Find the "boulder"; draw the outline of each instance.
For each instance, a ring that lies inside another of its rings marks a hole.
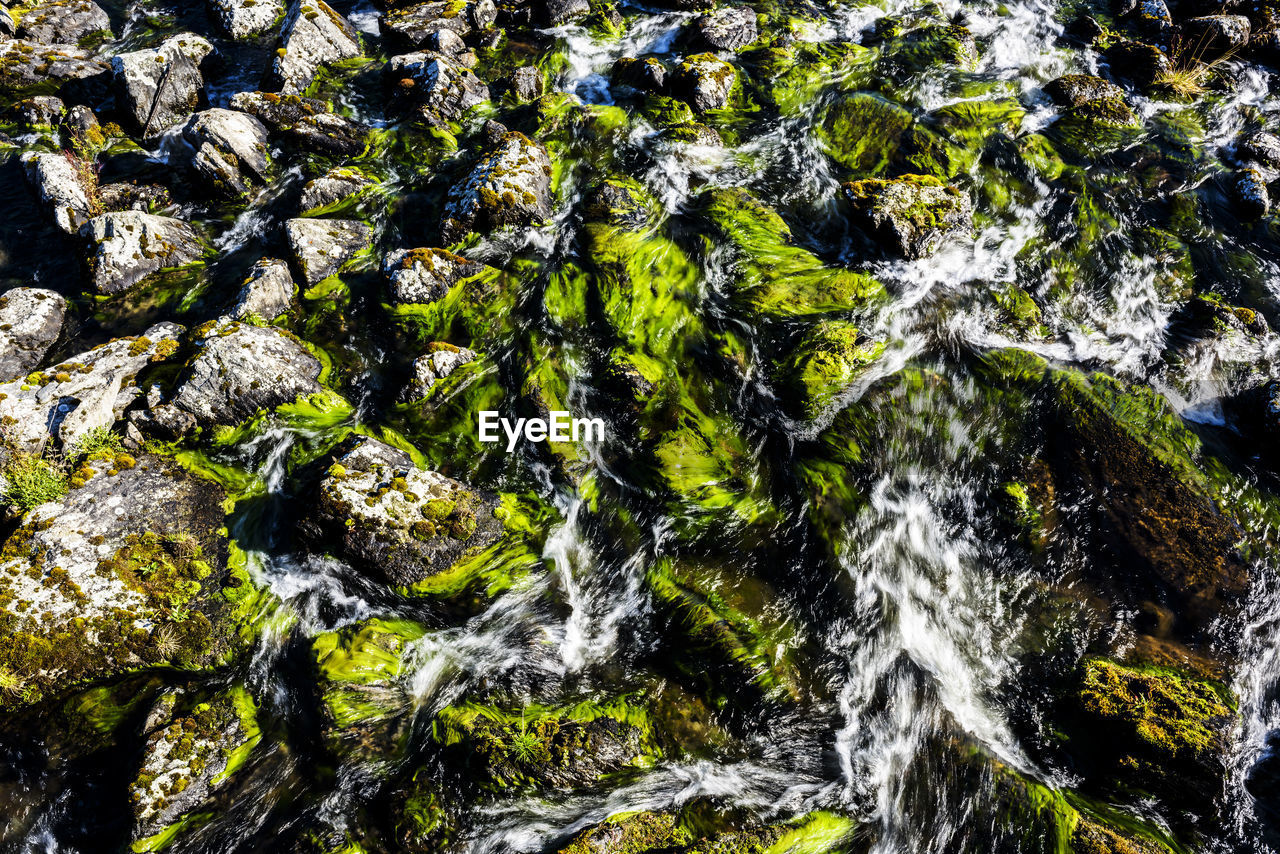
[[[558,27],[587,17],[591,12],[590,0],[546,0],[543,4],[539,23],[548,27]]]
[[[551,216],[551,160],[545,148],[516,131],[505,134],[497,148],[479,161],[466,180],[454,186],[451,190],[442,221],[441,231],[446,243],[453,243],[473,231],[484,232],[507,226],[524,226],[544,221]]]
[[[90,51],[69,44],[45,45],[22,39],[0,41],[0,85],[10,91],[19,91],[43,84],[58,86],[75,81],[86,81],[106,75],[111,67]]]
[[[88,265],[92,284],[99,293],[109,295],[120,293],[131,289],[157,274],[201,261],[205,257],[206,247],[201,237],[190,224],[177,219],[129,210],[103,214],[94,218],[81,228],[80,235],[88,244]]]
[[[267,320],[271,320],[287,312],[292,305],[296,290],[288,265],[285,261],[277,259],[260,259],[253,267],[229,312],[232,318],[239,320],[251,315]]]
[[[185,688],[178,688],[160,697],[149,715],[142,764],[130,787],[129,798],[133,815],[133,839],[138,844],[157,837],[203,807],[207,808],[209,800],[245,762],[261,738],[255,702],[242,687],[237,686],[207,698]]]
[[[111,65],[114,73],[117,99],[121,111],[127,116],[134,131],[146,139],[152,138],[191,115],[198,107],[203,96],[204,83],[199,66],[214,49],[208,41],[190,32],[171,37],[155,48],[120,54],[112,58]]]
[[[1114,43],[1104,51],[1103,55],[1116,75],[1127,78],[1144,87],[1152,85],[1157,79],[1172,70],[1172,64],[1167,55],[1157,47],[1141,42],[1122,39]]]
[[[908,259],[916,259],[934,253],[947,238],[964,233],[971,227],[972,205],[965,193],[930,176],[906,175],[891,180],[867,179],[843,185],[844,194],[851,204],[854,221],[873,239],[889,252]]]
[[[36,192],[47,216],[64,233],[75,235],[91,218],[96,203],[90,194],[98,189],[88,183],[96,178],[90,168],[71,153],[29,152],[22,157],[27,178]]]
[[[51,129],[58,127],[67,112],[66,104],[62,99],[47,95],[38,95],[21,101],[13,106],[12,111],[22,127],[35,131]]]
[[[273,74],[283,93],[298,94],[310,85],[318,68],[329,63],[357,57],[362,53],[358,33],[350,23],[321,0],[293,0],[283,26],[282,47],[273,63]]]
[[[398,90],[447,119],[457,118],[469,109],[490,100],[489,88],[469,70],[452,59],[441,54],[426,51],[392,57],[385,66],[385,75],[398,86]]]
[[[74,356],[42,372],[0,386],[0,419],[7,425],[6,438],[9,447],[23,453],[40,454],[54,437],[67,447],[92,430],[111,427],[141,392],[135,385],[135,378],[148,364],[165,359],[177,349],[177,338],[183,328],[173,323],[161,323],[147,329],[142,336],[119,339]]]
[[[1196,46],[1197,55],[1206,61],[1243,48],[1249,44],[1250,40],[1251,27],[1249,19],[1242,15],[1210,15],[1185,20],[1181,27],[1184,39]]]
[[[302,274],[307,286],[313,286],[327,278],[340,272],[361,253],[371,248],[373,230],[363,222],[351,220],[309,219],[299,218],[287,221],[285,225],[286,235],[296,267]]]
[[[781,373],[789,394],[806,417],[816,417],[839,395],[850,387],[857,378],[884,351],[884,342],[866,338],[854,324],[846,321],[825,320],[819,322],[802,337],[783,364]]]
[[[267,183],[270,165],[268,132],[261,122],[247,113],[228,109],[215,108],[192,115],[183,128],[183,138],[195,150],[190,164],[197,176],[216,194],[233,197],[246,196],[255,186]]]
[[[233,39],[242,39],[262,34],[276,26],[284,15],[285,7],[283,0],[209,0],[209,8],[211,15],[225,32]]]
[[[497,541],[504,529],[493,513],[498,506],[495,496],[472,489],[441,474],[416,468],[407,455],[366,437],[341,457],[321,482],[313,510],[304,517],[299,529],[313,550],[332,549],[337,555],[381,577],[389,584],[406,587],[448,569],[465,554],[483,549]]]
[[[0,706],[20,706],[57,696],[76,686],[149,669],[211,669],[243,646],[240,637],[254,610],[241,605],[253,593],[247,575],[228,566],[222,487],[192,475],[167,458],[107,453],[84,461],[69,480],[70,490],[61,498],[34,507],[4,545],[0,576],[0,668],[6,676],[6,691],[0,694]]]
[[[510,77],[509,90],[517,102],[524,103],[535,101],[545,93],[545,80],[541,71],[535,66],[523,66],[514,70]]]
[[[233,109],[249,113],[264,123],[270,130],[311,151],[347,156],[358,155],[364,151],[371,129],[363,124],[330,112],[325,102],[293,95],[258,92],[242,92],[233,96],[231,103]]]
[[[661,93],[665,87],[666,69],[661,62],[652,57],[622,57],[615,62],[611,70],[610,83],[612,87],[632,90],[645,93]]]
[[[673,72],[670,83],[672,93],[688,102],[695,110],[702,112],[727,106],[737,78],[737,72],[732,66],[712,54],[704,53],[688,57]]]
[[[1266,131],[1254,131],[1241,135],[1235,142],[1235,158],[1243,165],[1251,165],[1280,174],[1280,137]]]
[[[436,382],[450,375],[460,367],[475,360],[477,355],[474,351],[442,342],[433,342],[429,347],[428,352],[414,360],[412,367],[412,378],[401,394],[401,400],[407,402],[421,399],[428,394]]]
[[[384,270],[388,278],[393,304],[423,304],[436,301],[444,297],[453,286],[463,279],[476,275],[485,269],[485,265],[465,259],[442,249],[428,248],[397,250],[388,254],[384,263]]]
[[[466,36],[475,29],[482,29],[491,26],[496,16],[496,9],[490,0],[467,0],[463,2],[450,2],[446,0],[432,0],[428,2],[404,5],[387,11],[382,22],[382,30],[393,47],[414,50],[429,46],[428,42],[436,34],[442,31],[449,31],[458,36]]]
[[[1236,170],[1229,179],[1231,196],[1235,203],[1235,209],[1241,219],[1248,221],[1261,219],[1268,213],[1270,206],[1269,192],[1265,175],[1258,169],[1250,167]]]
[[[299,398],[325,391],[318,381],[323,365],[297,339],[282,330],[233,321],[220,321],[197,330],[198,350],[169,404],[189,414],[202,424],[234,425]]]
[[[99,186],[98,197],[105,212],[113,212],[133,210],[149,213],[170,207],[172,203],[168,189],[160,184],[142,185],[122,182]]]
[[[756,11],[746,6],[735,6],[720,9],[696,19],[693,25],[695,43],[700,49],[712,51],[737,51],[755,42],[759,36]]]
[[[330,207],[359,195],[375,184],[374,179],[358,169],[347,167],[335,167],[323,175],[308,182],[304,187],[299,206],[302,212],[307,213]]]
[[[1142,36],[1162,44],[1167,43],[1169,37],[1173,30],[1173,17],[1165,0],[1139,0],[1130,16],[1134,26]]]
[[[24,377],[40,363],[59,337],[66,314],[66,301],[62,296],[50,290],[24,287],[11,289],[0,295],[0,383],[6,383]]]
[[[1044,91],[1059,106],[1069,108],[1079,106],[1090,101],[1112,98],[1124,100],[1124,92],[1120,87],[1099,77],[1082,74],[1070,74],[1053,79],[1044,85]]]
[[[43,44],[78,44],[89,37],[99,33],[110,39],[110,20],[106,12],[91,0],[46,0],[24,10],[17,27],[16,36]]]

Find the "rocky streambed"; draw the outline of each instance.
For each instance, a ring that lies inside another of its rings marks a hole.
[[[1280,8],[1267,0],[873,3],[562,0],[206,0],[2,0],[0,31],[0,848],[21,852],[544,852],[548,854],[1171,854],[1280,851],[1280,449],[1280,255],[1271,197],[1280,190]],[[479,412],[535,420],[561,411],[605,425],[601,441],[481,442]]]

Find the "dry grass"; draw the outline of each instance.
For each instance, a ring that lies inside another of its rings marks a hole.
[[[1206,92],[1206,84],[1219,65],[1230,60],[1237,52],[1232,48],[1210,62],[1203,61],[1208,45],[1203,36],[1195,45],[1191,44],[1188,40],[1180,38],[1174,41],[1171,51],[1171,69],[1156,76],[1153,82],[1156,87],[1163,90],[1179,100],[1193,100]]]

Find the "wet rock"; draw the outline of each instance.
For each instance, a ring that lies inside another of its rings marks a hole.
[[[0,295],[0,382],[8,382],[24,377],[39,364],[59,337],[65,317],[66,303],[62,296],[50,290],[24,287],[11,289]]]
[[[59,98],[52,96],[42,95],[22,100],[13,107],[13,113],[22,126],[31,130],[54,128],[58,125],[67,111],[65,103]]]
[[[44,45],[21,39],[0,42],[0,86],[11,91],[21,91],[41,84],[60,85],[103,77],[111,67],[104,61],[95,57],[92,52],[72,45]]]
[[[428,35],[422,46],[426,50],[447,56],[468,67],[473,67],[476,63],[475,53],[470,53],[467,44],[457,33],[447,29],[442,29]]]
[[[104,213],[81,227],[80,235],[89,245],[88,265],[93,286],[99,293],[109,295],[127,291],[161,272],[195,263],[203,259],[206,248],[200,236],[191,225],[176,219],[133,211]]]
[[[1280,137],[1264,131],[1256,131],[1243,134],[1236,140],[1235,149],[1237,160],[1243,164],[1252,164],[1265,169],[1280,172]]]
[[[873,173],[883,170],[894,158],[900,147],[905,133],[913,126],[915,119],[910,111],[879,96],[867,93],[857,93],[836,102],[827,112],[817,130],[833,159],[854,172]]]
[[[1153,45],[1129,40],[1119,40],[1104,51],[1104,56],[1115,74],[1132,80],[1139,85],[1144,87],[1152,85],[1157,79],[1171,71],[1173,65],[1163,51]]]
[[[393,47],[407,48],[411,51],[430,46],[429,42],[434,35],[442,31],[448,31],[460,36],[466,36],[475,29],[484,29],[492,24],[497,14],[493,4],[487,0],[460,2],[445,0],[433,0],[429,2],[413,4],[389,10],[382,20],[382,28]]]
[[[44,44],[77,44],[98,33],[107,38],[111,36],[109,16],[102,8],[90,0],[47,0],[24,10],[16,30],[17,37]]]
[[[445,118],[457,118],[469,109],[489,100],[490,90],[471,71],[444,55],[428,52],[420,52],[390,58],[385,68],[385,75],[392,81],[396,81],[399,90]]]
[[[61,231],[74,235],[92,217],[96,200],[90,195],[96,188],[85,184],[94,177],[92,171],[68,153],[46,153],[32,152],[23,156],[23,163],[28,180],[36,192],[46,214]]]
[[[311,83],[318,68],[323,65],[360,56],[362,52],[357,31],[350,23],[321,0],[293,0],[283,27],[282,46],[273,64],[273,74],[283,93],[294,94],[301,92]]]
[[[615,62],[611,71],[610,82],[612,87],[648,93],[660,93],[664,88],[667,70],[657,59],[650,57],[622,57]]]
[[[1091,101],[1106,99],[1124,99],[1124,91],[1114,84],[1099,77],[1081,74],[1071,74],[1056,78],[1045,84],[1044,91],[1057,104],[1063,107],[1076,107]]]
[[[300,201],[300,209],[304,212],[312,212],[330,207],[359,195],[375,184],[374,180],[362,171],[348,167],[338,167],[305,184]]]
[[[291,307],[297,289],[286,262],[278,259],[260,259],[251,270],[228,314],[233,318],[239,320],[252,315],[265,320],[271,320],[287,312]]]
[[[0,696],[2,706],[30,704],[63,693],[74,686],[154,668],[189,671],[212,668],[243,646],[238,633],[249,623],[253,609],[243,605],[253,594],[247,575],[228,566],[223,511],[224,491],[215,484],[192,475],[163,457],[108,454],[109,459],[88,458],[70,478],[70,491],[61,498],[33,508],[5,544],[0,572],[0,668],[18,689]]]
[[[312,286],[342,271],[361,253],[369,249],[372,242],[372,229],[364,223],[354,220],[305,219],[290,219],[285,225],[286,236],[297,268],[302,274],[307,285]]]
[[[460,367],[475,360],[477,355],[474,351],[443,342],[433,342],[430,346],[428,352],[417,358],[412,364],[412,378],[399,397],[406,402],[420,399],[426,396],[437,382],[451,374]]]
[[[699,17],[694,23],[694,41],[702,49],[712,51],[737,51],[755,42],[759,36],[756,12],[748,6],[736,6],[720,9],[710,14]]]
[[[590,3],[586,0],[545,0],[542,4],[542,21],[545,25],[554,27],[580,20],[588,16],[591,11]]]
[[[1072,154],[1081,159],[1088,159],[1121,148],[1136,139],[1142,129],[1135,114],[1124,100],[1116,97],[1101,97],[1064,110],[1059,118],[1050,129],[1050,133],[1059,144],[1060,151]]]
[[[356,450],[342,455],[320,484],[315,506],[301,525],[301,533],[314,549],[333,548],[339,556],[381,576],[389,585],[409,586],[447,569],[467,553],[481,550],[497,541],[503,528],[495,517],[496,497],[470,488],[436,472],[419,469],[392,448],[378,449],[376,441],[366,438]],[[388,458],[397,459],[396,464],[386,464]]]
[[[193,115],[182,129],[183,138],[195,151],[191,163],[193,170],[212,192],[223,196],[238,197],[248,195],[254,186],[266,184],[269,175],[268,134],[265,125],[247,113],[221,108],[214,108]]]
[[[487,232],[506,226],[524,226],[544,221],[551,216],[551,162],[545,148],[517,132],[507,134],[497,149],[480,160],[466,179],[451,190],[440,230],[446,243],[453,243],[471,231]]]
[[[1251,26],[1248,18],[1242,15],[1209,15],[1188,20],[1182,23],[1183,36],[1195,45],[1199,56],[1206,60],[1219,57],[1226,53],[1243,48],[1249,43]]]
[[[300,96],[258,92],[241,92],[231,99],[231,108],[248,113],[261,121],[273,132],[306,149],[317,152],[351,156],[360,154],[365,150],[371,130],[368,126],[331,112],[325,102]]]
[[[799,341],[782,366],[782,376],[790,394],[807,417],[815,417],[841,393],[847,390],[857,378],[884,350],[884,343],[866,338],[853,323],[828,320],[819,322]]]
[[[130,800],[134,822],[133,837],[136,843],[143,843],[178,824],[183,818],[208,805],[209,800],[244,763],[261,739],[256,706],[247,691],[238,686],[205,699],[182,687],[162,697],[153,709],[149,723],[142,765],[130,787]]]
[[[732,66],[712,54],[703,53],[689,57],[676,68],[671,77],[671,92],[685,100],[696,110],[701,112],[726,107],[737,80],[737,72]]]
[[[187,33],[169,38],[156,48],[136,51],[115,56],[111,60],[118,102],[136,132],[146,139],[152,138],[191,115],[198,107],[202,99],[204,84],[199,65],[214,50],[208,41],[194,34]]]
[[[200,424],[238,424],[258,414],[295,401],[300,397],[324,392],[318,380],[323,365],[297,340],[282,330],[232,321],[223,321],[198,330],[198,350],[171,401],[171,405],[194,416]]]
[[[1269,193],[1266,179],[1262,172],[1255,168],[1244,168],[1233,173],[1230,179],[1230,189],[1239,217],[1247,221],[1260,219],[1266,215],[1270,207]]]
[[[170,207],[172,202],[167,188],[160,185],[142,185],[127,183],[114,183],[98,187],[98,196],[104,211],[113,212],[132,210],[150,213]]]
[[[545,82],[542,72],[535,66],[523,66],[513,71],[510,80],[510,90],[517,102],[524,103],[535,101],[545,93]]]
[[[281,20],[285,11],[284,0],[208,0],[211,15],[232,39],[242,39],[262,34],[274,28]]]
[[[1138,32],[1145,38],[1151,39],[1161,43],[1166,43],[1173,30],[1173,18],[1164,0],[1139,0],[1129,17]]]
[[[412,250],[397,250],[389,253],[385,261],[384,270],[388,278],[393,302],[399,304],[423,304],[433,302],[444,297],[452,287],[462,280],[478,274],[485,269],[485,265],[465,259],[442,249],[421,248]]]
[[[930,176],[907,175],[893,180],[867,179],[843,185],[844,194],[851,204],[854,219],[867,234],[889,252],[910,259],[920,258],[935,252],[947,238],[964,233],[971,227],[972,206],[967,194]]]

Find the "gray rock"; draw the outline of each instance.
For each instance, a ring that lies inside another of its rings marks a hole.
[[[673,73],[671,83],[673,93],[685,100],[696,110],[703,111],[722,108],[727,105],[737,77],[737,72],[732,66],[713,55],[704,53],[688,57]]]
[[[151,712],[145,729],[146,739],[142,765],[128,793],[134,820],[133,839],[139,842],[155,835],[206,805],[215,792],[222,788],[262,738],[256,719],[256,707],[247,691],[237,686],[212,697],[197,696],[179,688],[162,697]]]
[[[231,107],[256,117],[272,131],[309,150],[348,156],[360,154],[364,151],[371,129],[367,126],[328,111],[328,105],[323,101],[297,96],[258,92],[237,93],[232,99]]]
[[[1255,168],[1245,168],[1236,171],[1230,179],[1231,195],[1236,204],[1236,211],[1242,219],[1247,221],[1260,219],[1269,212],[1270,202],[1266,179],[1262,172]]]
[[[293,0],[283,27],[282,53],[278,54],[273,65],[274,76],[284,93],[299,93],[311,83],[318,68],[323,65],[360,56],[361,48],[357,31],[350,23],[321,0]]]
[[[426,50],[445,55],[464,65],[470,66],[475,64],[465,57],[469,50],[461,36],[449,29],[441,29],[428,35],[421,46]]]
[[[234,39],[242,39],[261,34],[275,27],[284,15],[285,7],[283,0],[208,0],[211,15],[226,33]]]
[[[466,180],[452,187],[445,210],[441,230],[446,243],[453,243],[471,231],[485,232],[508,226],[524,226],[545,221],[552,213],[550,188],[551,162],[546,149],[516,131],[507,134],[496,149],[478,162]]]
[[[126,183],[115,183],[99,186],[98,195],[104,210],[110,212],[133,210],[148,213],[169,207],[172,203],[168,189],[160,185],[142,185]]]
[[[267,183],[271,163],[268,152],[269,137],[266,127],[254,117],[244,112],[215,108],[192,115],[183,128],[183,137],[194,150],[191,164],[194,171],[211,190],[221,195],[236,197],[247,195],[254,187]]]
[[[436,472],[420,470],[410,465],[369,462],[371,457],[386,457],[366,451],[341,456],[320,485],[315,507],[299,526],[303,537],[313,550],[331,550],[347,560],[376,574],[392,585],[408,586],[447,569],[467,552],[485,548],[500,537],[503,525],[495,518],[496,496],[473,489]]]
[[[1268,170],[1280,172],[1280,137],[1264,131],[1256,131],[1241,135],[1235,143],[1236,158],[1243,164],[1251,163]]]
[[[279,329],[231,321],[223,321],[201,331],[198,352],[171,401],[173,406],[192,415],[199,423],[233,425],[306,395],[324,391],[318,380],[323,366],[298,340]]]
[[[86,173],[69,154],[58,153],[28,152],[22,159],[28,181],[36,192],[47,216],[59,229],[68,234],[77,234],[80,228],[92,218],[94,202],[91,198],[91,192],[96,191],[96,187],[86,186]],[[92,172],[88,172],[87,179],[93,180]]]
[[[67,132],[78,139],[84,139],[91,130],[101,128],[96,116],[91,109],[83,105],[76,105],[67,110],[64,126]]]
[[[65,102],[55,96],[41,95],[19,101],[12,110],[23,127],[33,130],[56,127],[67,112]]]
[[[413,376],[410,382],[402,392],[400,399],[405,402],[422,399],[428,394],[436,382],[450,375],[460,367],[475,360],[477,355],[474,351],[441,342],[435,342],[430,347],[429,352],[417,358],[412,365]]]
[[[300,208],[304,213],[326,208],[359,195],[375,183],[373,179],[358,169],[347,167],[335,167],[324,175],[309,182],[305,185],[300,201]]]
[[[545,80],[540,69],[535,66],[523,66],[514,70],[511,75],[511,91],[517,101],[524,103],[535,101],[545,93]]]
[[[91,0],[48,0],[25,10],[18,24],[16,33],[18,37],[45,44],[75,44],[96,33],[103,33],[110,38],[110,20],[106,12]]]
[[[1081,74],[1072,74],[1055,78],[1044,85],[1044,91],[1057,104],[1063,107],[1076,107],[1091,101],[1110,98],[1124,99],[1124,91],[1114,84],[1099,77]]]
[[[424,304],[439,300],[459,282],[483,272],[486,268],[483,264],[473,262],[442,249],[430,248],[421,248],[412,250],[397,250],[388,254],[384,267],[389,283],[393,304]]]
[[[7,382],[24,377],[39,364],[59,337],[65,317],[66,303],[62,296],[50,290],[35,288],[14,288],[0,295],[0,382]]]
[[[432,1],[408,5],[387,11],[382,22],[382,30],[393,47],[412,50],[429,47],[428,42],[433,35],[441,31],[449,31],[458,36],[465,36],[475,28],[477,14],[482,18],[489,14],[489,10],[478,8],[479,4],[473,2],[463,3],[460,11],[458,3],[445,0]]]
[[[0,39],[8,38],[12,38],[16,31],[16,26],[12,16],[8,9],[0,4]]]
[[[129,118],[134,130],[145,139],[152,138],[191,115],[199,105],[205,84],[198,66],[212,51],[212,44],[195,34],[186,33],[169,38],[157,47],[118,55],[111,59],[119,107]]]
[[[736,6],[721,9],[698,18],[694,23],[695,42],[703,49],[715,51],[736,51],[755,42],[759,36],[756,12],[749,7]]]
[[[92,284],[99,293],[108,295],[120,293],[135,287],[154,275],[170,269],[182,267],[202,260],[206,251],[205,244],[192,226],[181,220],[134,211],[123,211],[102,214],[81,227],[80,236],[88,242],[90,254],[88,262]]]
[[[666,69],[657,59],[650,57],[637,58],[633,57],[624,57],[617,60],[611,70],[610,82],[612,86],[648,93],[659,93],[664,89],[666,77]]]
[[[0,417],[7,425],[7,438],[13,447],[25,452],[39,454],[54,437],[69,446],[91,429],[111,427],[121,416],[124,410],[141,393],[133,383],[139,372],[150,363],[164,358],[175,350],[182,327],[168,322],[152,326],[140,337],[119,339],[72,357],[42,372],[34,386],[22,379],[0,385]]]
[[[543,4],[543,19],[541,23],[546,26],[554,27],[580,20],[588,16],[591,11],[590,3],[586,0],[546,0]]]
[[[92,52],[69,44],[45,45],[21,39],[0,42],[0,86],[12,91],[22,90],[41,84],[59,85],[78,80],[86,80],[104,75],[111,69],[106,62],[95,57]]]
[[[1221,56],[1226,53],[1245,47],[1250,41],[1251,26],[1248,18],[1242,15],[1209,15],[1188,20],[1182,23],[1183,36],[1195,46],[1202,59],[1208,60]]]
[[[845,184],[842,190],[851,204],[854,220],[869,236],[876,240],[891,253],[910,259],[920,258],[933,253],[946,238],[963,232],[971,227],[972,205],[965,193],[932,177],[913,175],[890,180],[868,179]]]
[[[399,81],[400,91],[409,93],[413,99],[447,118],[456,118],[469,109],[490,100],[489,88],[469,70],[452,59],[440,54],[425,51],[393,57],[387,63],[384,73],[393,81]]]
[[[311,219],[297,218],[285,223],[286,235],[296,266],[302,274],[307,285],[312,286],[342,271],[358,254],[371,246],[373,231],[366,223],[353,220]]]
[[[291,307],[297,289],[286,262],[278,259],[260,259],[251,270],[235,302],[229,312],[231,317],[238,320],[253,314],[265,320],[271,320],[287,312]]]

